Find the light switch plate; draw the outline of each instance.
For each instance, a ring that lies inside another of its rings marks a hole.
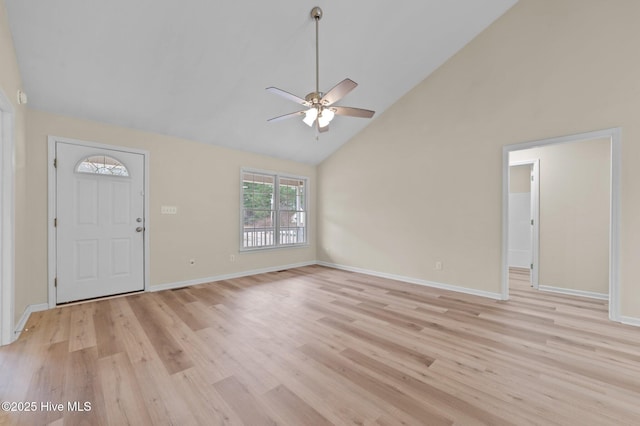
[[[161,214],[173,214],[173,215],[177,214],[177,206],[161,206]]]

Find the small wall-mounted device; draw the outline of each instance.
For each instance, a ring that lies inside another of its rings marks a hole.
[[[19,105],[27,104],[28,98],[27,100],[27,95],[22,90],[18,90],[17,95],[17,100]]]

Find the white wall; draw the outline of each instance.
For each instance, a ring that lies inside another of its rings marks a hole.
[[[527,193],[531,191],[531,176],[532,166],[529,164],[525,164],[519,165],[510,166],[509,171],[509,193]]]
[[[624,316],[640,318],[640,270],[636,266],[640,251],[640,169],[635,164],[640,155],[640,57],[637,53],[637,42],[640,38],[640,2],[633,0],[522,0],[433,74],[378,117],[367,128],[319,166],[319,257],[322,261],[497,293],[501,293],[501,236],[502,146],[511,144],[616,127],[622,127],[621,310]],[[441,271],[434,269],[437,259],[444,263]]]

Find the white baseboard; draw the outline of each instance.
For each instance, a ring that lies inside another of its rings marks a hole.
[[[609,300],[609,294],[586,291],[556,287],[555,286],[539,285],[539,290],[544,291],[562,294],[584,297],[602,300]]]
[[[218,281],[231,279],[266,273],[308,266],[317,264],[317,261],[309,261],[300,263],[277,266],[234,273],[190,280],[151,286],[147,291],[154,292],[179,288]]]
[[[42,311],[49,309],[48,303],[41,303],[39,304],[32,304],[27,306],[24,311],[14,330],[13,341],[17,340],[24,329],[29,318],[32,313]]]
[[[323,266],[353,272],[384,278],[430,287],[457,292],[498,300],[502,300],[502,296],[500,293],[496,293],[473,289],[465,287],[441,283],[403,276],[375,271],[354,267],[330,263],[322,261],[318,261],[317,264]]]
[[[640,318],[630,317],[626,316],[622,316],[621,318],[620,316],[620,322],[624,324],[640,327]]]

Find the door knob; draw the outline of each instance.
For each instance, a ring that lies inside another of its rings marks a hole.
[[[142,227],[137,227],[136,230],[136,232],[141,232],[145,229]]]

